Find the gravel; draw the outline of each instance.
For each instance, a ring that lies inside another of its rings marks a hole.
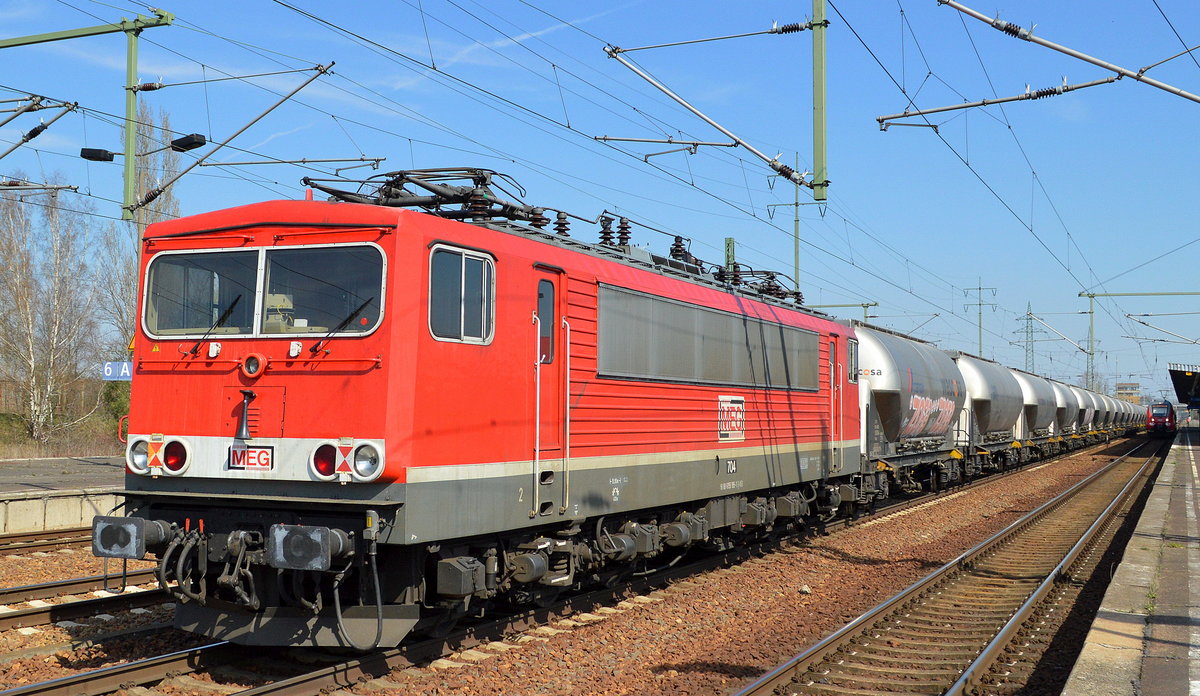
[[[15,662],[6,661],[4,655],[32,650],[42,647],[82,641],[126,629],[171,621],[170,609],[153,608],[146,612],[123,612],[109,619],[97,618],[81,619],[56,625],[38,626],[24,633],[15,629],[0,632],[0,689],[56,677],[93,667],[71,668],[70,663],[89,664],[89,651],[81,651],[78,657],[58,658],[44,655]],[[0,585],[6,588],[50,582],[63,579],[96,576],[104,573],[104,560],[93,556],[85,546],[19,555],[0,556]],[[94,598],[89,594],[44,599],[50,603]],[[153,567],[154,563],[130,561],[130,570]],[[109,571],[115,573],[121,569],[120,561],[109,561]],[[13,609],[28,608],[25,604],[9,605]],[[144,656],[144,648],[136,651]],[[65,666],[68,671],[60,671]]]
[[[996,532],[1111,460],[1109,456],[1080,456],[1068,461],[1032,467],[1002,480],[837,533],[728,569],[705,574],[658,594],[662,601],[649,603],[627,602],[611,618],[550,637],[547,642],[531,641],[479,663],[451,669],[409,669],[391,676],[404,685],[394,689],[355,688],[354,693],[395,693],[433,695],[500,693],[517,695],[586,694],[609,696],[666,693],[696,695],[729,693],[749,683]]]
[[[27,553],[20,555],[0,556],[0,586],[7,588],[49,582],[62,579],[93,576],[104,574],[104,560],[93,556],[89,547],[74,547],[45,552]],[[130,570],[154,567],[154,563],[143,561],[129,561]],[[121,560],[109,559],[109,572],[118,573],[121,568]]]
[[[1077,455],[1070,460],[1035,466],[998,481],[823,537],[816,537],[738,566],[700,575],[648,596],[623,602],[593,619],[576,616],[576,626],[558,625],[561,633],[533,632],[505,640],[506,651],[496,645],[426,667],[394,672],[388,679],[354,686],[354,694],[398,693],[437,696],[477,694],[556,695],[725,694],[740,688],[999,530],[1106,463],[1112,456]],[[0,664],[0,689],[178,649],[203,641],[165,630],[151,641],[107,641],[96,647]],[[6,586],[20,572],[24,583],[98,573],[99,561],[81,553],[48,560],[40,579],[25,564],[0,557],[0,574]],[[80,636],[49,630],[55,639],[0,633],[0,653]],[[166,617],[162,609],[147,614],[118,616],[106,625],[109,631]],[[170,694],[190,693],[171,685]]]

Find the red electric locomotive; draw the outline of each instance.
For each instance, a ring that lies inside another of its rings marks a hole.
[[[860,460],[856,343],[852,328],[801,308],[772,279],[735,283],[734,268],[709,272],[677,242],[670,257],[629,245],[627,221],[596,245],[569,236],[564,212],[551,232],[544,210],[496,198],[493,173],[483,170],[428,170],[388,174],[367,194],[308,182],[339,200],[267,202],[159,223],[145,233],[126,477],[126,515],[96,518],[94,552],[105,557],[157,559],[159,580],[179,598],[175,624],[187,630],[249,644],[392,646],[412,631],[437,631],[492,602],[537,602],[568,588],[669,562],[695,543],[727,545],[750,536],[831,516],[886,495],[886,478]]]
[[[1146,426],[1148,432],[1152,434],[1171,435],[1176,434],[1176,415],[1174,406],[1167,401],[1150,405],[1147,409]]]

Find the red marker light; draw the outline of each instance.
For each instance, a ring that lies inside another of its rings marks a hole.
[[[183,444],[177,441],[171,441],[166,446],[164,452],[164,464],[167,469],[173,472],[177,472],[183,469],[187,461],[187,452]]]
[[[360,320],[360,324],[363,326],[367,326],[369,322],[369,321],[366,317],[362,317]]]
[[[323,477],[330,477],[334,475],[337,455],[337,450],[333,445],[327,444],[319,446],[314,454],[313,461],[313,465],[317,474]]]

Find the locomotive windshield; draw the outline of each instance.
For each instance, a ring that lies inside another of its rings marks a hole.
[[[250,251],[164,255],[151,264],[148,283],[150,290],[145,310],[147,327],[151,333],[162,335],[203,334],[212,327],[212,335],[247,334],[252,331],[254,303],[246,301],[255,296],[258,252]],[[213,325],[231,307],[230,315],[218,326]]]
[[[1152,416],[1165,416],[1169,415],[1170,410],[1170,406],[1152,406]]]
[[[379,319],[382,293],[382,256],[376,248],[367,246],[304,248],[268,251],[263,309],[263,334],[326,332],[336,328],[338,332],[361,333],[371,330]],[[356,309],[360,309],[349,323],[345,321]]]
[[[356,334],[371,332],[380,320],[383,291],[383,256],[376,247],[367,245],[339,246],[161,254],[150,262],[147,282],[148,292],[145,305],[145,325],[150,334],[168,336],[217,335],[261,335],[325,333]]]

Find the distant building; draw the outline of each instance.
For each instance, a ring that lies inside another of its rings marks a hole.
[[[1115,386],[1115,398],[1126,401],[1139,406],[1141,403],[1140,383],[1132,382],[1128,382],[1122,383],[1118,382]]]

